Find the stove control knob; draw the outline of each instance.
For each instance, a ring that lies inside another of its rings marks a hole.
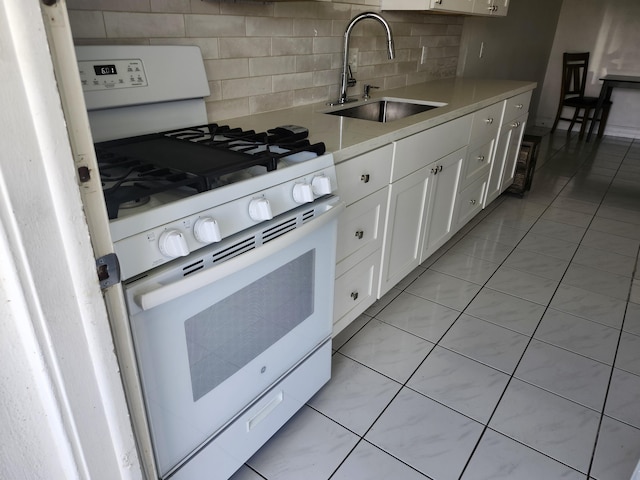
[[[295,202],[300,203],[306,203],[314,201],[314,194],[313,189],[311,184],[305,183],[295,183],[293,189],[293,198]]]
[[[255,198],[250,201],[249,206],[249,215],[252,220],[257,221],[271,220],[273,216],[269,202],[267,199],[262,197],[263,198]]]
[[[312,179],[312,187],[315,194],[319,196],[328,194],[332,193],[331,179],[324,174],[316,176]]]
[[[158,245],[161,253],[165,256],[171,258],[175,258],[188,255],[189,251],[185,236],[179,230],[171,229],[163,232],[160,236]]]
[[[221,241],[222,238],[219,226],[216,220],[211,217],[201,217],[194,223],[194,235],[197,241],[203,243],[208,244]]]

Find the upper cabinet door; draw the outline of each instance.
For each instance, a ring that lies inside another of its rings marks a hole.
[[[425,11],[431,10],[436,11],[475,15],[483,15],[504,16],[507,14],[508,6],[510,0],[381,0],[381,10],[402,10]]]
[[[447,12],[472,13],[473,12],[474,0],[431,0],[430,5],[430,9]]]
[[[381,0],[381,10],[407,10],[420,11],[433,10],[447,12],[464,13],[473,14],[473,8],[474,0]]]
[[[473,13],[479,15],[506,16],[507,14],[509,2],[511,0],[475,0],[473,9]]]

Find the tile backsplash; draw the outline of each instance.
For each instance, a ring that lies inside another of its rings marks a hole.
[[[337,98],[345,28],[351,18],[364,11],[379,11],[379,0],[355,0],[350,2],[314,1],[288,2],[266,2],[195,0],[66,0],[75,43],[79,45],[98,44],[184,44],[197,45],[201,48],[212,93],[206,100],[209,120],[214,121],[312,103],[329,101]],[[431,79],[455,76],[464,16],[404,12],[381,12],[392,26],[396,53],[395,60],[387,60],[385,31],[378,22],[369,20],[358,23],[353,29],[350,42],[351,58],[358,60],[351,68],[358,84],[349,90],[349,95],[360,95],[366,82],[385,89],[418,83]]]

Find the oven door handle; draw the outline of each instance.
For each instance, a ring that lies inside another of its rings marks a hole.
[[[218,281],[242,269],[248,268],[263,259],[274,255],[279,251],[287,248],[333,221],[338,217],[345,207],[344,202],[338,202],[330,207],[325,213],[279,238],[256,249],[238,256],[216,266],[169,284],[159,285],[151,290],[134,295],[134,300],[142,310],[149,310]]]

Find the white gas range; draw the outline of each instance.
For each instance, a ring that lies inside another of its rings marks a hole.
[[[197,47],[171,46],[77,46],[77,55],[110,221],[110,231],[121,269],[131,332],[159,478],[194,479],[228,478],[329,379],[336,222],[341,210],[332,155],[325,153],[323,144],[309,144],[305,128],[286,124],[261,133],[207,123],[204,97],[210,94],[202,60]]]

